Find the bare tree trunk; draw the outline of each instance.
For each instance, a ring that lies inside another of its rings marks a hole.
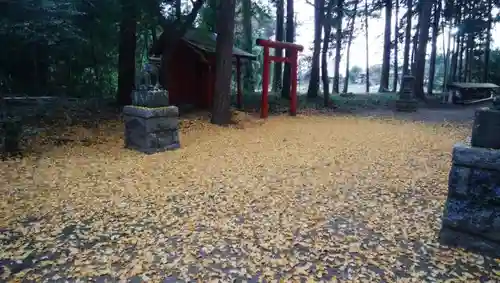
[[[323,94],[325,105],[325,107],[328,106],[330,94],[329,90],[328,65],[327,59],[328,55],[328,48],[330,41],[330,39],[331,27],[324,26],[324,31],[325,37],[323,41],[323,45],[321,53],[321,76],[323,87]]]
[[[395,21],[394,27],[395,25],[394,44],[394,70],[393,83],[392,92],[396,92],[397,91],[398,77],[398,52],[399,32],[399,0],[396,0],[395,15]]]
[[[488,0],[488,6],[487,10],[488,16],[488,24],[486,38],[485,46],[484,63],[483,77],[482,80],[484,83],[488,82],[489,78],[489,64],[491,49],[491,39],[492,19],[492,0]]]
[[[251,0],[242,0],[243,19],[242,24],[243,22],[244,40],[244,48],[246,52],[252,53],[253,46],[252,25],[252,17],[251,4]],[[253,77],[253,69],[252,62],[248,60],[245,64],[244,85],[244,89],[253,93],[255,89],[255,85]]]
[[[340,70],[341,53],[342,43],[342,31],[343,9],[344,0],[337,0],[337,7],[336,30],[336,51],[334,69],[335,72],[333,82],[333,90],[331,90],[335,93],[339,93]]]
[[[389,78],[390,66],[391,36],[391,32],[392,24],[391,26],[392,10],[392,0],[385,0],[385,23],[384,40],[383,55],[383,59],[381,73],[381,78],[380,83],[379,92],[387,92],[389,88]]]
[[[427,91],[430,96],[433,92],[434,87],[435,71],[436,64],[437,48],[437,38],[439,34],[439,25],[441,9],[441,1],[439,1],[435,4],[434,13],[434,17],[432,25],[432,34],[431,49],[431,53],[429,71],[429,78]]]
[[[461,34],[457,32],[454,36],[455,37],[454,42],[454,49],[451,61],[450,68],[450,79],[452,82],[461,80],[459,79],[458,68],[459,60],[458,58],[460,53],[461,39]],[[458,0],[457,11],[457,15],[455,21],[455,26],[459,26],[461,23],[462,6],[463,0]]]
[[[474,58],[474,51],[475,47],[474,40],[474,35],[472,34],[470,34],[468,44],[468,59],[466,63],[466,73],[467,81],[472,81],[472,66]]]
[[[236,0],[225,0],[220,2],[220,9],[217,16],[218,20],[217,25],[218,32],[216,46],[216,75],[213,106],[211,121],[214,124],[222,125],[230,123],[231,119],[230,104],[231,87],[232,65],[232,55],[234,35],[235,13]]]
[[[350,21],[349,35],[347,48],[346,53],[346,68],[344,82],[343,89],[343,93],[347,93],[348,92],[348,88],[350,71],[350,51],[353,38],[355,19],[356,21],[357,9],[358,1],[356,1],[354,5],[353,14],[353,15]]]
[[[410,49],[411,41],[412,19],[412,14],[413,4],[412,0],[407,0],[407,11],[406,18],[405,37],[405,41],[403,57],[403,76],[405,75],[409,75],[410,71]],[[401,92],[402,90],[403,85],[401,83],[400,90]]]
[[[369,65],[369,35],[368,14],[368,0],[365,0],[365,5],[364,9],[365,15],[365,42],[366,56],[366,60],[365,73],[366,71],[365,77],[366,81],[365,82],[365,89],[366,93],[370,93],[370,86]],[[407,0],[410,1],[412,0]]]
[[[324,20],[324,36],[322,52],[321,57],[321,74],[323,85],[323,90],[324,106],[329,108],[330,102],[329,82],[328,71],[328,63],[327,61],[329,46],[331,39],[331,27],[333,7],[335,1],[330,0],[327,7],[325,16]]]
[[[465,46],[464,41],[465,43],[466,36],[465,34],[461,34],[460,37],[461,37],[460,42],[458,54],[458,75],[457,73],[458,81],[461,82],[462,82],[464,77],[463,75],[464,57]]]
[[[448,82],[449,78],[449,73],[451,57],[451,36],[452,38],[451,29],[451,24],[450,22],[450,27],[448,30],[448,35],[447,42],[446,44],[444,36],[443,37],[443,50],[446,50],[445,59],[444,73],[442,87],[443,94],[446,90],[446,86]],[[443,19],[443,35],[446,33],[445,32],[445,22]]]
[[[321,39],[322,29],[323,25],[324,9],[324,0],[315,0],[314,3],[315,15],[314,38],[314,43],[312,59],[312,63],[310,75],[310,79],[307,94],[307,98],[314,98],[318,96],[319,89],[320,65]]]
[[[136,41],[137,19],[137,8],[133,0],[121,0],[122,16],[120,27],[119,57],[118,62],[118,84],[117,101],[118,105],[127,105],[132,103],[131,95],[134,88],[135,76],[135,63]]]
[[[457,73],[458,67],[458,59],[459,51],[460,37],[457,33],[455,36],[454,44],[454,48],[453,53],[451,58],[450,69],[450,81],[453,82],[458,81]]]
[[[295,28],[294,9],[293,0],[287,0],[287,5],[286,9],[287,13],[286,18],[286,41],[291,43],[294,42],[295,34]],[[290,77],[291,71],[290,64],[285,64],[284,71],[283,79],[282,98],[290,99],[290,93],[291,81]],[[291,57],[291,53],[288,49],[286,52],[286,57],[289,58]]]
[[[466,79],[464,68],[465,64],[466,61],[464,57],[467,52],[467,42],[468,34],[462,32],[461,35],[462,36],[461,41],[459,57],[459,64],[458,69],[459,67],[459,71],[458,77],[459,75],[459,81],[465,81]],[[462,22],[466,22],[468,13],[469,13],[468,7],[466,1],[464,1],[464,11],[462,15]]]
[[[427,48],[427,44],[429,32],[430,22],[431,15],[433,3],[429,1],[422,0],[420,4],[421,6],[419,17],[420,28],[418,41],[419,43],[417,48],[415,64],[415,72],[414,93],[416,97],[420,99],[425,100],[425,94],[423,90],[424,77],[425,69],[425,60]]]
[[[277,0],[276,3],[276,41],[284,41],[284,6],[285,0]],[[276,62],[274,65],[274,72],[272,90],[275,94],[276,93],[280,92],[282,88],[283,68],[283,64]],[[279,57],[283,57],[283,50],[280,48],[275,48],[275,56]]]
[[[208,0],[208,5],[210,9],[211,12],[209,22],[208,20],[208,25],[211,31],[215,33],[219,30],[217,30],[218,19],[217,21],[218,15],[217,15],[219,8],[219,0]]]
[[[156,25],[153,25],[151,28],[152,43],[155,44],[157,41],[158,40],[157,37]]]
[[[421,22],[417,22],[416,29],[416,31],[413,37],[412,53],[411,58],[411,73],[414,74],[415,72],[415,60],[418,46],[419,42],[418,41],[420,29],[421,24],[419,23]]]
[[[175,0],[175,9],[176,17],[179,18],[181,17],[182,13],[181,9],[182,5],[182,0]]]

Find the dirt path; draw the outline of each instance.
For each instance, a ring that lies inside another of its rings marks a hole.
[[[338,280],[344,282],[400,282],[405,278],[412,282],[433,282],[449,279],[471,282],[499,282],[500,261],[441,246],[436,241],[446,191],[451,146],[469,133],[468,127],[431,125],[394,120],[386,121],[353,117],[300,116],[295,118],[274,116],[264,123],[249,123],[244,129],[215,127],[203,121],[184,121],[181,150],[146,156],[123,149],[121,123],[115,123],[96,132],[99,143],[93,146],[72,145],[48,151],[41,157],[0,163],[0,277],[2,281],[50,282],[75,281],[114,282],[120,279],[129,282],[171,282],[186,281],[257,282],[279,280],[294,282]]]

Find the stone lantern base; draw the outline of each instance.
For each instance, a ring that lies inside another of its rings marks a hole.
[[[123,112],[125,124],[125,147],[149,154],[180,148],[179,133],[179,111],[177,107],[173,106],[150,108],[146,107],[129,105],[124,107]]]
[[[418,101],[412,98],[398,98],[400,99],[396,100],[395,105],[396,111],[403,112],[413,112],[417,111],[418,107]]]
[[[463,248],[500,258],[500,150],[475,147],[464,144],[456,144],[453,149],[452,164],[449,176],[448,196],[445,205],[439,239],[442,244]]]
[[[449,176],[448,189],[448,194],[443,215],[442,226],[439,236],[440,242],[447,245],[460,247],[486,254],[500,259],[500,138],[498,134],[500,130],[500,111],[496,108],[481,108],[476,111],[470,144],[458,144],[453,147],[452,164]]]

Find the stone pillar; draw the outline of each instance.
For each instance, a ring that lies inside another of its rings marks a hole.
[[[452,164],[449,176],[449,182],[448,195],[444,210],[441,230],[439,236],[441,243],[452,246],[456,246],[483,253],[495,257],[500,257],[500,145],[498,137],[499,111],[495,109],[481,109],[476,112],[476,116],[470,144],[458,144],[453,147]]]
[[[414,97],[413,92],[414,86],[413,88],[415,78],[413,76],[405,75],[402,79],[402,88],[397,101],[396,99],[396,111],[407,112],[413,112],[417,110],[418,105],[418,101]]]
[[[471,144],[474,147],[479,147],[496,149],[500,149],[500,101],[499,97],[494,97],[493,108],[481,108],[476,110],[472,133]]]
[[[125,124],[125,147],[149,154],[180,148],[179,133],[179,112],[177,107],[173,106],[150,108],[130,105],[124,107],[123,112]]]

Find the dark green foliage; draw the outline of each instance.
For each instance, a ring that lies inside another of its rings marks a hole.
[[[116,39],[117,33],[116,18],[118,14],[113,0],[99,1],[95,0],[81,1],[38,1],[24,0],[22,1],[8,1],[1,4],[0,38],[1,42],[9,43],[0,45],[0,91],[8,93],[32,95],[60,95],[85,96],[105,93],[116,84]]]
[[[120,33],[120,23],[123,18],[122,3],[118,0],[48,0],[44,1],[34,0],[0,0],[0,67],[0,93],[8,95],[90,97],[112,97],[116,95],[118,84],[118,65]],[[176,29],[188,19],[183,15],[179,18],[179,2],[183,14],[187,14],[194,4],[189,1],[165,0],[133,1],[137,25],[136,31],[135,66],[139,70],[147,61],[152,43],[159,39],[164,27]],[[246,46],[250,42],[268,32],[274,24],[269,7],[259,1],[251,1],[252,28],[245,31],[240,24],[243,12],[239,1],[237,10],[235,36],[236,45],[252,51],[255,55],[262,49],[257,46]],[[200,28],[215,29],[213,23],[216,13],[214,2],[207,0],[195,24]],[[249,82],[254,78],[257,82],[262,69],[258,60],[253,63],[255,77],[243,76],[246,88],[253,88]],[[248,30],[252,32],[249,38],[245,34]]]

